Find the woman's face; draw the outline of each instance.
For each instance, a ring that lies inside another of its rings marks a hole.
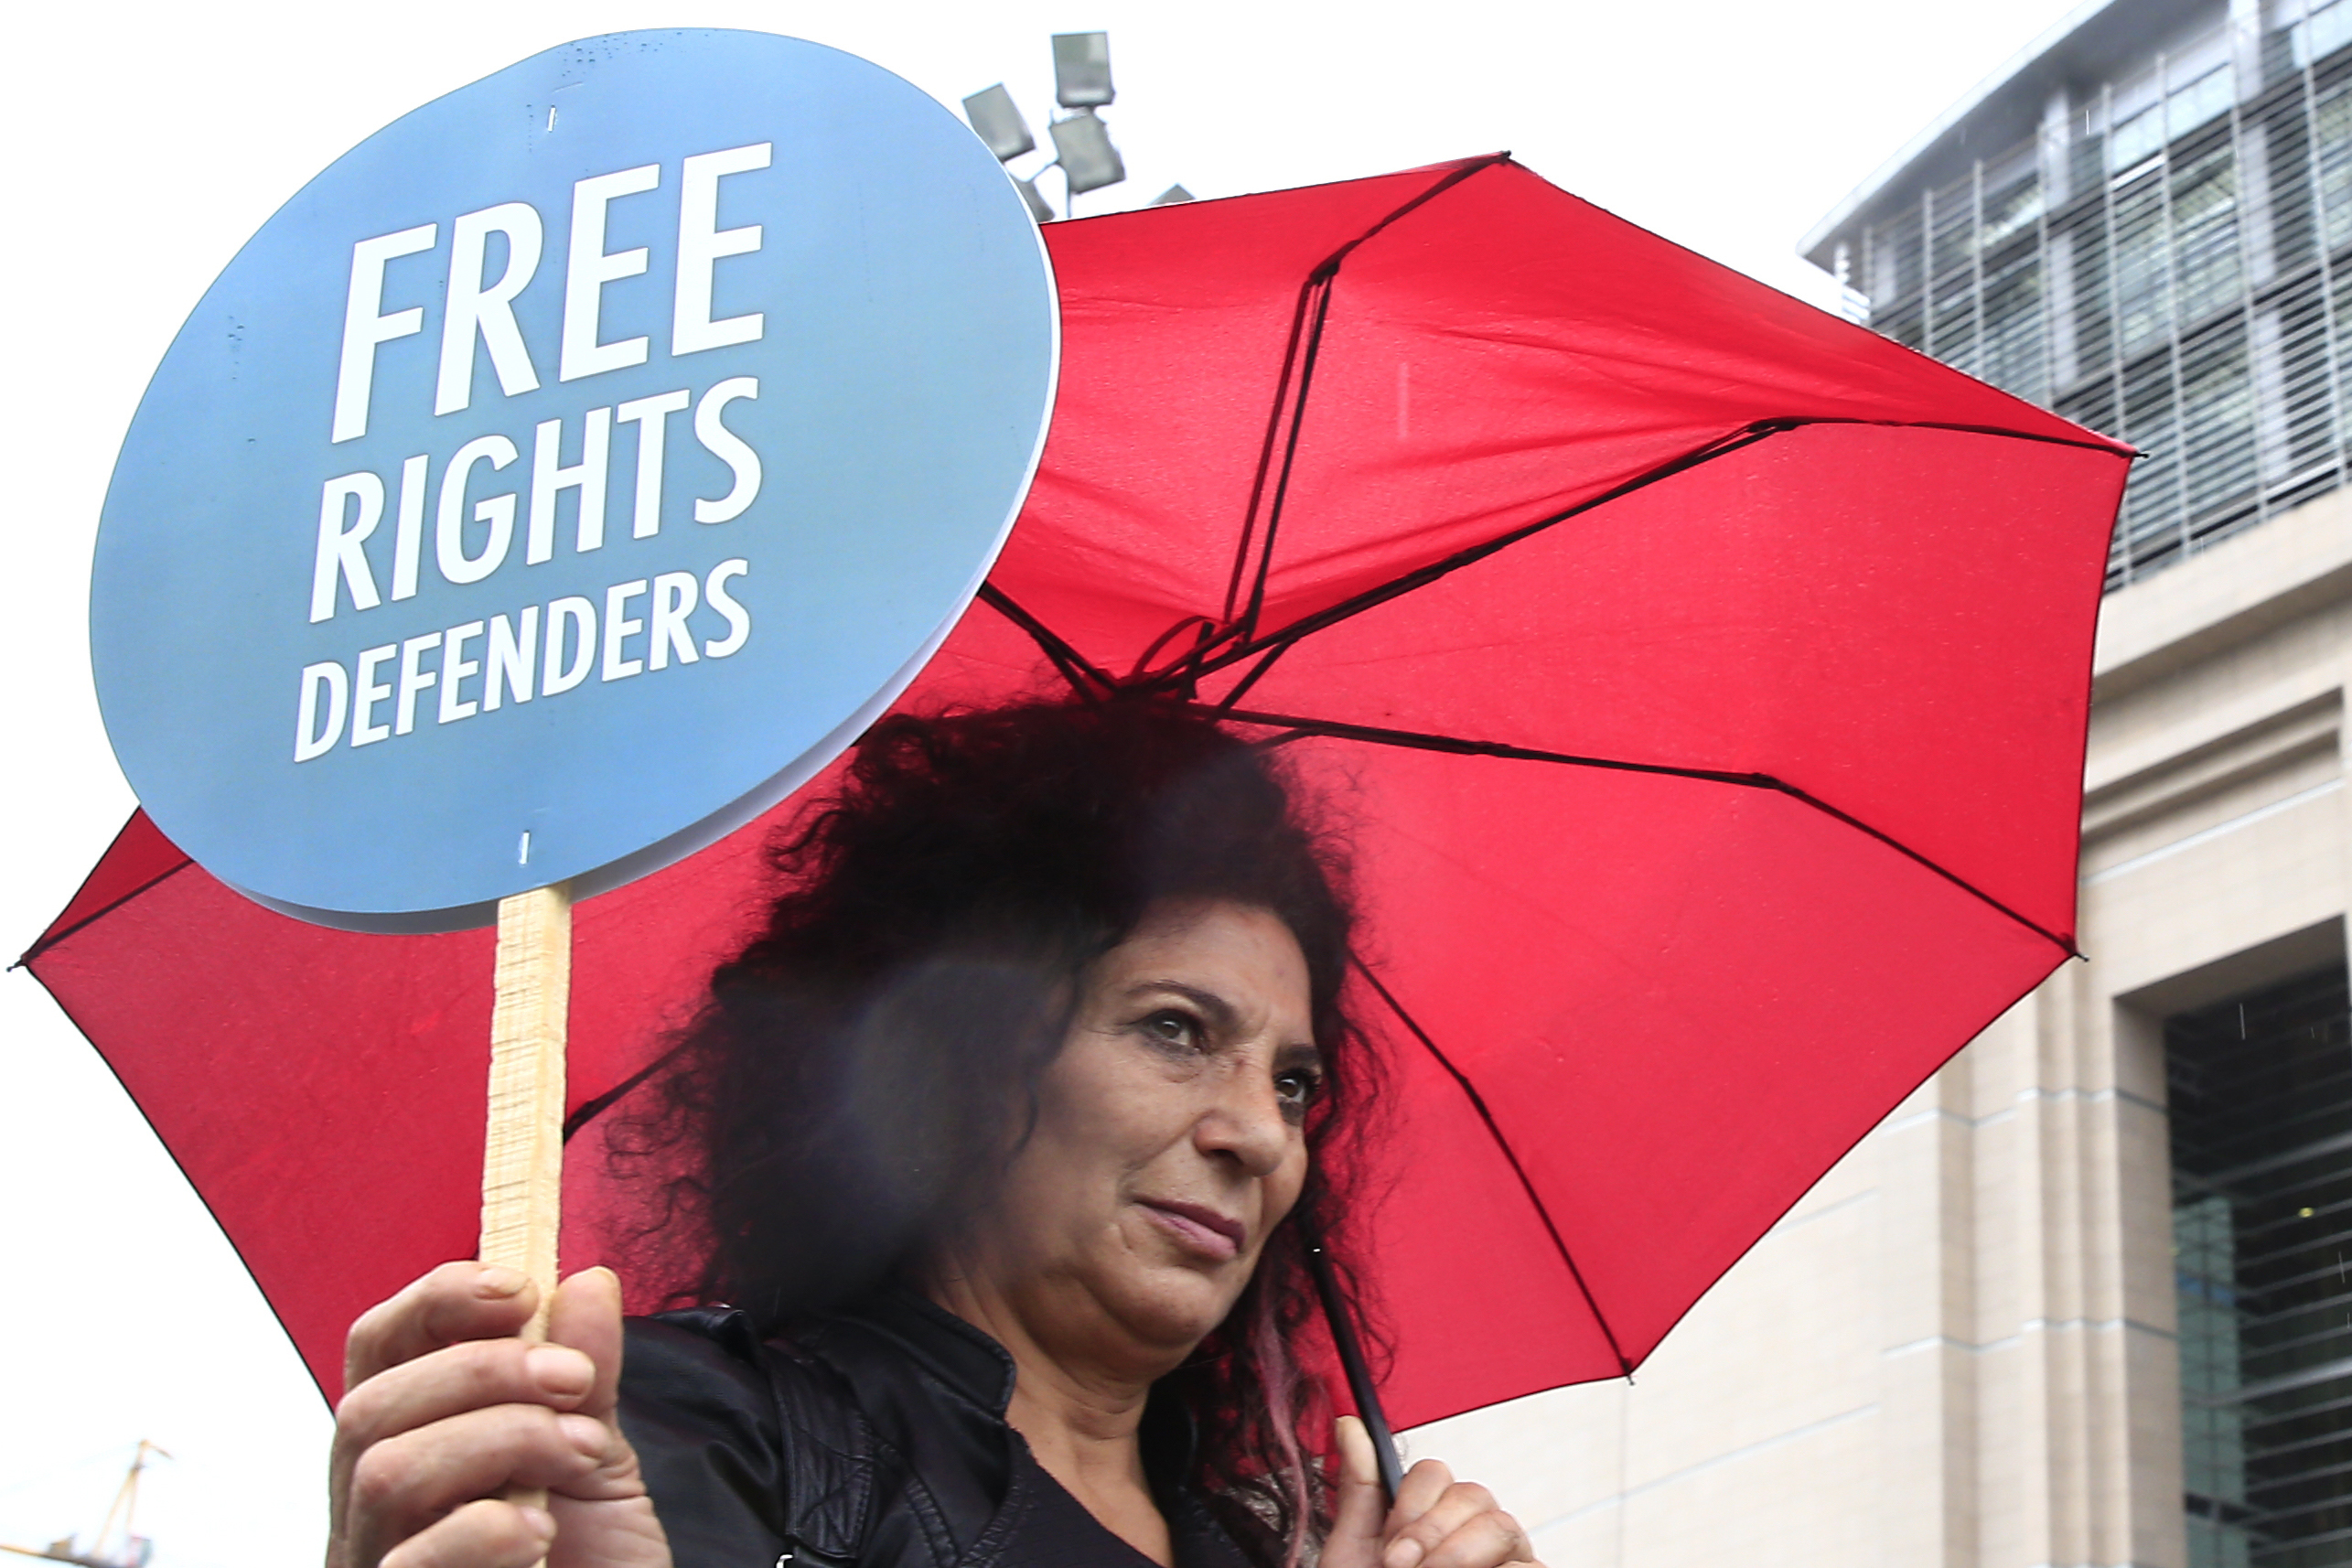
[[[1297,1200],[1308,1165],[1302,1124],[1323,1072],[1313,1037],[1308,971],[1298,943],[1283,921],[1262,908],[1219,900],[1155,905],[1131,938],[1086,973],[1064,1047],[1042,1078],[1036,1127],[1013,1161],[1001,1200],[982,1221],[971,1257],[1041,1346],[1155,1376],[1173,1366],[1223,1318],[1250,1279],[1269,1233]]]

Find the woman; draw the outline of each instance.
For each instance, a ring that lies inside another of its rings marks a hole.
[[[514,1338],[537,1305],[527,1281],[480,1264],[447,1264],[365,1316],[352,1330],[333,1463],[334,1568],[927,1568],[1047,1563],[1079,1568],[1491,1568],[1532,1558],[1524,1535],[1487,1493],[1424,1460],[1386,1507],[1361,1425],[1338,1423],[1337,1477],[1307,1449],[1329,1412],[1290,1350],[1312,1307],[1300,1235],[1311,1227],[1342,1257],[1372,1059],[1342,1005],[1351,918],[1335,866],[1264,753],[1182,709],[1125,699],[884,722],[861,741],[843,786],[777,854],[782,890],[756,939],[714,975],[709,1001],[622,1146],[661,1178],[650,1269],[692,1259],[691,1298],[728,1304],[622,1324],[615,1277],[591,1270],[558,1290],[544,1346]],[[501,1498],[508,1487],[548,1488],[546,1507]]]

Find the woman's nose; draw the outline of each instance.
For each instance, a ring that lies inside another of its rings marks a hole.
[[[1274,1085],[1261,1074],[1238,1071],[1223,1078],[1222,1092],[1201,1118],[1196,1128],[1196,1144],[1204,1153],[1233,1159],[1251,1176],[1265,1176],[1278,1168],[1288,1152],[1293,1129]]]

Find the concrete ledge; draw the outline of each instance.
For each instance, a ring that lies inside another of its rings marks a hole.
[[[2167,570],[2109,596],[2102,606],[2094,658],[2094,701],[2111,700],[2331,602],[2352,597],[2352,489],[2338,489],[2232,537]]]
[[[2259,988],[2326,964],[2345,961],[2345,920],[2337,917],[2241,950],[2114,998],[2116,1004],[2152,1019],[2159,1019],[2239,993]]]

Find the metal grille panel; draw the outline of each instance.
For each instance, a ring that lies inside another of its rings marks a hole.
[[[2156,57],[2134,77],[2077,93],[2033,141],[1973,164],[1967,174],[1856,230],[1836,250],[1849,310],[1886,335],[2144,450],[2128,488],[2107,578],[2117,588],[2344,481],[2352,424],[2352,0],[2284,0],[2250,36],[2223,26]]]
[[[2352,1018],[2344,970],[2336,967],[2221,1005],[2175,1017],[2166,1025],[2187,1513],[2191,1568],[2320,1568],[2352,1563]]]

